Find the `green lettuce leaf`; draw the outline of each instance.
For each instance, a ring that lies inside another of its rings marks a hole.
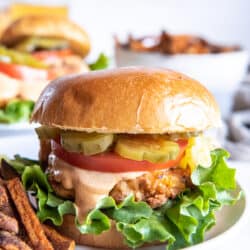
[[[96,70],[100,70],[108,68],[110,63],[110,59],[103,53],[101,53],[96,61],[97,62],[95,62],[91,64],[89,64],[89,66],[92,71]]]
[[[7,104],[4,109],[0,109],[0,123],[15,123],[24,121],[28,121],[32,112],[34,107],[34,103],[33,101],[25,100],[20,100],[16,99],[18,100],[13,100],[8,103]]]
[[[56,196],[47,180],[47,176],[36,162],[16,157],[14,161],[8,160],[8,162],[21,175],[22,181],[26,189],[32,191],[37,198],[38,206],[37,214],[41,221],[50,220],[56,225],[60,225],[63,221],[63,215],[68,214],[75,215],[75,223],[80,232],[84,234],[99,234],[110,229],[113,221],[115,222],[117,230],[122,234],[127,245],[133,248],[138,247],[146,243],[159,242],[167,242],[167,249],[174,250],[189,246],[203,241],[205,232],[211,228],[215,223],[215,212],[225,205],[232,205],[240,198],[240,194],[234,196],[233,191],[236,187],[235,174],[235,170],[228,167],[225,159],[230,155],[222,149],[218,149],[211,152],[212,163],[210,167],[197,166],[190,177],[194,186],[180,194],[176,199],[170,200],[160,208],[152,209],[146,202],[136,202],[133,196],[129,196],[118,205],[112,197],[105,197],[98,202],[95,208],[91,210],[84,221],[78,221],[78,210],[76,205],[71,201],[62,199]]]
[[[66,214],[76,214],[76,209],[75,204],[71,201],[62,199],[56,196],[51,186],[48,181],[47,175],[43,172],[37,161],[32,160],[25,158],[20,157],[19,155],[15,155],[15,159],[10,160],[5,157],[3,157],[8,164],[13,167],[20,176],[24,187],[26,190],[31,192],[36,197],[37,201],[37,216],[42,222],[46,220],[50,220],[55,225],[61,225],[63,221],[63,216]]]

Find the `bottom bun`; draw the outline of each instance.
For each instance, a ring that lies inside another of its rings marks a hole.
[[[122,235],[116,230],[115,225],[113,222],[110,230],[102,233],[100,235],[88,234],[81,234],[75,225],[74,216],[70,215],[65,215],[64,217],[63,224],[59,227],[57,227],[57,230],[64,235],[69,237],[70,238],[75,240],[76,244],[102,248],[115,249],[128,249],[128,246],[124,244],[124,239]]]

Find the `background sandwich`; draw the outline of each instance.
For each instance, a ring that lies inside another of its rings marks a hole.
[[[84,30],[69,20],[65,18],[54,16],[46,16],[41,15],[37,16],[25,16],[10,24],[3,33],[1,38],[0,57],[0,122],[10,123],[28,119],[34,104],[43,89],[49,81],[63,75],[90,71],[89,67],[83,60],[90,50],[90,42],[88,36]]]

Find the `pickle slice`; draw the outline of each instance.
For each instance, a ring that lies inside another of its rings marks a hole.
[[[33,56],[28,54],[29,53],[25,53],[10,49],[8,49],[2,46],[0,46],[0,61],[17,64],[29,66],[35,68],[37,68],[46,69],[47,67],[44,63],[38,60],[34,57]]]
[[[55,38],[34,37],[33,37],[30,37],[22,41],[15,46],[15,49],[20,51],[27,52],[32,52],[36,50],[37,49],[51,50],[56,49],[63,49],[68,47],[68,43],[66,40]]]
[[[149,136],[133,136],[129,137],[122,137],[118,138],[114,151],[123,157],[134,160],[140,161],[145,160],[154,163],[163,163],[172,160],[176,159],[179,153],[179,145],[175,142],[162,139],[164,138]]]
[[[82,153],[87,156],[92,155],[94,155],[105,151],[112,145],[114,137],[113,134],[101,134],[95,133],[73,132],[67,132],[69,131],[61,133],[61,145],[67,150],[71,152],[78,152]]]
[[[39,126],[41,127],[35,128],[35,130],[40,140],[41,139],[54,139],[58,138],[60,134],[60,130],[59,128],[55,128],[44,126]]]

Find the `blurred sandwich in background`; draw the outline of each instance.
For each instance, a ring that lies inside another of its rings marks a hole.
[[[0,122],[5,123],[11,123],[23,120],[27,120],[33,107],[33,102],[36,101],[43,89],[48,83],[51,80],[64,75],[89,71],[89,67],[83,60],[90,50],[90,42],[87,33],[80,27],[66,18],[57,16],[34,15],[32,16],[24,16],[11,23],[2,34],[1,38],[0,53]]]

